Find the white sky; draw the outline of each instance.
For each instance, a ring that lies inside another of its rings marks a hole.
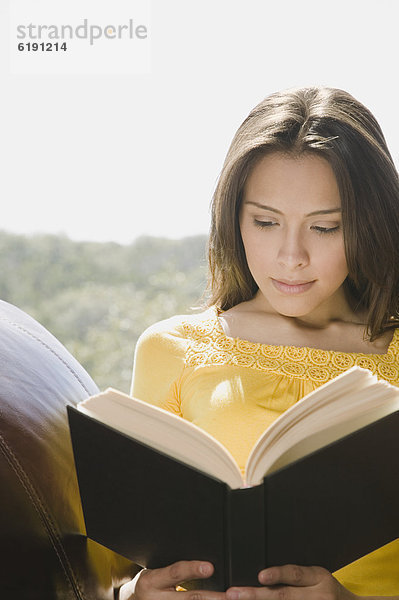
[[[10,75],[8,56],[8,6],[5,0],[0,0],[0,161],[1,229],[24,233],[41,232],[64,233],[74,239],[111,240],[126,243],[143,234],[177,237],[207,232],[209,221],[209,204],[226,151],[236,129],[254,105],[274,90],[300,85],[323,84],[346,89],[370,108],[380,122],[397,165],[399,161],[399,106],[397,25],[399,16],[399,0],[278,0],[153,0],[150,26],[152,66],[150,75]],[[112,18],[112,0],[105,2]]]

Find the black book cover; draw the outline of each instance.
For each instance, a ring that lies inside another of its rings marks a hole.
[[[71,435],[87,532],[89,537],[147,568],[163,567],[178,560],[208,560],[215,565],[215,573],[211,579],[198,582],[198,586],[216,590],[225,590],[231,585],[258,585],[257,572],[267,566],[286,564],[318,565],[334,571],[379,547],[399,537],[399,512],[396,505],[399,492],[399,413],[395,412],[265,477],[262,484],[251,488],[232,490],[224,483],[127,436],[68,406]]]

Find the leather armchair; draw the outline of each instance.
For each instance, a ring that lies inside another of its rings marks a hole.
[[[137,573],[137,566],[86,538],[67,420],[66,404],[74,404],[97,391],[96,385],[82,367],[50,333],[33,319],[12,305],[0,301],[0,586],[0,598],[26,600],[113,600],[120,585]]]

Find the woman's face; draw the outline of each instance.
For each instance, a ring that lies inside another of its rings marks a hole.
[[[346,305],[342,285],[348,273],[345,255],[342,227],[341,201],[337,183],[331,167],[325,159],[314,155],[304,155],[298,158],[280,153],[274,153],[259,159],[246,181],[240,215],[240,228],[249,269],[259,289],[257,296],[263,303],[266,310],[272,310],[286,316],[326,320],[340,316],[340,310]]]

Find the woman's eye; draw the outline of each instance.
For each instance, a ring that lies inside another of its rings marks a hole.
[[[277,223],[273,221],[264,221],[256,219],[254,219],[254,223],[257,227],[262,228],[268,228],[278,224]]]
[[[340,225],[336,225],[338,226],[328,227],[318,226],[314,226],[311,228],[317,232],[317,233],[324,234],[333,233],[339,230],[340,229]]]

